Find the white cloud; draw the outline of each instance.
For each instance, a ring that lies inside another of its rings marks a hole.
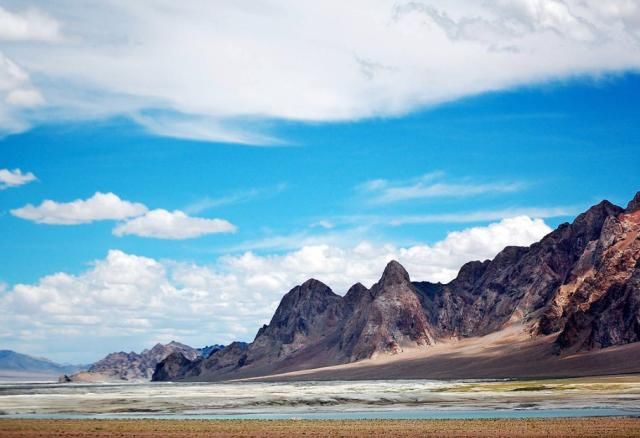
[[[222,256],[211,266],[156,260],[113,250],[102,260],[96,261],[91,268],[77,275],[58,273],[44,277],[34,284],[16,284],[0,296],[0,331],[6,341],[5,348],[20,348],[35,352],[46,352],[58,360],[79,361],[94,360],[113,349],[141,349],[155,342],[177,339],[195,346],[235,340],[251,340],[259,326],[269,320],[283,294],[310,277],[320,279],[342,295],[357,280],[369,286],[378,279],[388,260],[396,259],[406,266],[413,280],[447,281],[453,278],[461,265],[470,260],[491,258],[506,245],[526,245],[538,240],[551,230],[542,220],[519,216],[489,225],[451,233],[435,244],[404,247],[366,242],[345,246],[323,244],[307,245],[283,254],[261,256],[250,252],[235,256]]]
[[[228,120],[223,122],[213,117],[204,116],[195,114],[188,115],[175,113],[168,115],[153,116],[143,115],[133,115],[133,119],[150,131],[158,135],[182,139],[204,141],[211,141],[252,145],[276,145],[284,143],[280,138],[257,132],[257,128],[250,132],[239,127],[235,127],[233,122]]]
[[[11,215],[38,223],[48,224],[67,225],[86,223],[102,220],[119,220],[144,214],[148,210],[142,203],[135,203],[123,200],[113,193],[106,193],[96,192],[93,196],[85,200],[79,199],[65,203],[61,203],[50,200],[46,200],[37,206],[29,204],[21,208],[11,210]]]
[[[145,237],[176,240],[193,238],[216,233],[232,233],[236,231],[236,226],[223,219],[212,219],[189,216],[180,210],[168,211],[164,209],[156,209],[149,211],[144,204],[123,200],[113,193],[106,193],[96,192],[93,196],[85,200],[79,199],[64,203],[47,200],[36,206],[29,204],[10,211],[13,216],[43,224],[68,225],[81,224],[104,220],[113,220],[122,221],[113,230],[113,234],[117,236],[134,235]],[[23,175],[17,169],[11,173],[4,173],[0,169],[0,183],[4,179],[13,184],[29,178],[36,179],[32,174]]]
[[[5,101],[9,104],[18,107],[31,107],[38,106],[44,103],[44,99],[38,90],[32,89],[16,89],[9,92],[6,97]]]
[[[508,193],[519,191],[524,187],[524,183],[514,182],[502,182],[482,183],[466,180],[458,182],[444,181],[444,172],[434,172],[406,181],[391,181],[383,179],[370,180],[358,186],[359,190],[368,194],[371,198],[371,203],[384,204],[410,200],[447,197],[467,197],[485,194]]]
[[[60,31],[60,26],[57,21],[37,9],[31,8],[19,13],[9,11],[0,6],[0,41],[56,41],[61,38]]]
[[[412,110],[469,95],[577,75],[598,75],[640,67],[640,3],[636,0],[538,0],[473,2],[454,0],[446,2],[385,0],[325,1],[313,4],[295,1],[214,3],[206,1],[104,2],[89,4],[61,0],[51,3],[39,3],[42,16],[54,16],[66,35],[54,43],[32,43],[10,47],[10,56],[30,74],[41,78],[38,84],[49,106],[57,109],[20,119],[25,124],[56,114],[66,118],[104,117],[116,114],[127,114],[158,135],[256,144],[276,142],[264,120],[339,121],[402,114]],[[35,39],[32,26],[12,27],[7,32]],[[43,27],[52,37],[61,31],[52,25]],[[91,101],[78,97],[91,92]]]
[[[23,111],[41,106],[45,103],[44,99],[39,90],[34,87],[31,82],[30,75],[20,66],[0,51],[0,135],[18,132],[28,128],[28,123],[23,116]]]
[[[29,123],[25,110],[41,107],[46,103],[41,91],[32,84],[31,77],[27,70],[2,50],[0,54],[0,135],[19,132],[29,128]],[[45,43],[60,41],[61,36],[58,22],[38,9],[29,8],[20,12],[11,12],[0,5],[0,41],[5,42],[5,49],[7,44],[14,43],[34,42]]]
[[[0,191],[8,188],[20,186],[37,180],[36,176],[31,172],[24,173],[19,169],[0,169]]]
[[[142,216],[131,219],[116,226],[113,232],[116,236],[133,235],[162,239],[172,239],[176,240],[193,238],[208,234],[223,233],[231,233],[236,231],[236,226],[225,220],[221,219],[213,219],[194,217],[190,217],[183,212],[178,210],[172,212],[162,209],[155,209],[148,212]]]

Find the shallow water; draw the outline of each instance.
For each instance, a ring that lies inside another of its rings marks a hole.
[[[56,418],[330,418],[340,419],[363,418],[490,418],[640,415],[640,377],[608,378],[520,381],[434,381],[426,380],[335,382],[239,383],[157,383],[93,384],[15,383],[0,383],[0,417]]]

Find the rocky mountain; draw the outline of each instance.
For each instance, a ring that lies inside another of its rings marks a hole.
[[[221,344],[214,344],[212,345],[199,348],[196,349],[199,355],[203,357],[203,358],[207,358],[213,353],[224,348],[225,346]]]
[[[410,281],[408,274],[398,262],[390,261],[379,282],[369,289],[357,283],[342,297],[319,281],[312,279],[294,288],[284,296],[270,323],[262,327],[251,344],[241,346],[234,344],[195,361],[176,353],[158,364],[153,380],[217,380],[265,375],[349,363],[386,354],[397,354],[405,350],[423,349],[427,355],[431,346],[502,333],[516,326],[533,344],[550,343],[550,349],[539,349],[546,355],[561,358],[574,354],[637,342],[640,338],[640,192],[624,209],[604,200],[570,222],[563,224],[540,241],[528,247],[507,247],[492,260],[470,262],[464,265],[455,279],[447,284]]]
[[[63,373],[73,373],[87,368],[82,365],[71,365],[59,364],[45,358],[36,357],[20,353],[10,350],[0,350],[0,379],[18,379],[22,378],[29,379],[53,379]]]
[[[79,382],[125,380],[127,381],[150,380],[157,364],[173,353],[178,353],[188,360],[193,361],[202,356],[198,350],[184,344],[173,341],[164,345],[159,343],[150,349],[145,349],[141,353],[131,352],[114,352],[90,366],[88,370],[71,375],[66,374],[59,379],[63,382]]]

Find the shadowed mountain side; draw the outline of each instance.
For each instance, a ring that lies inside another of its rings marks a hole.
[[[369,289],[358,283],[342,298],[318,280],[312,279],[294,288],[284,296],[270,323],[259,330],[254,341],[244,349],[227,347],[194,364],[174,359],[169,368],[159,364],[154,380],[217,380],[248,377],[343,364],[384,355],[401,353],[404,359],[408,350],[428,350],[453,340],[476,339],[517,326],[524,337],[521,351],[532,348],[543,338],[546,346],[529,355],[518,353],[509,343],[500,352],[518,364],[521,357],[527,367],[535,358],[540,367],[548,365],[550,370],[574,353],[637,342],[640,337],[640,192],[624,209],[604,200],[577,217],[571,224],[565,223],[530,247],[506,247],[493,260],[469,262],[462,267],[457,277],[447,284],[423,282],[412,283],[406,270],[396,261],[391,261],[385,269],[380,280]]]

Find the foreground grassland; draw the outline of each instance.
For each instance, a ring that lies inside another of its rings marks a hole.
[[[394,437],[430,436],[449,437],[545,437],[552,436],[575,437],[640,437],[640,418],[575,418],[571,419],[473,420],[373,420],[369,421],[353,420],[342,421],[326,420],[311,421],[301,420],[109,420],[34,420],[6,419],[0,420],[0,437],[39,437],[46,436],[69,437],[110,436],[145,437],[191,437],[206,436],[229,437],[243,436],[266,437],[322,436],[345,437],[375,436]]]

